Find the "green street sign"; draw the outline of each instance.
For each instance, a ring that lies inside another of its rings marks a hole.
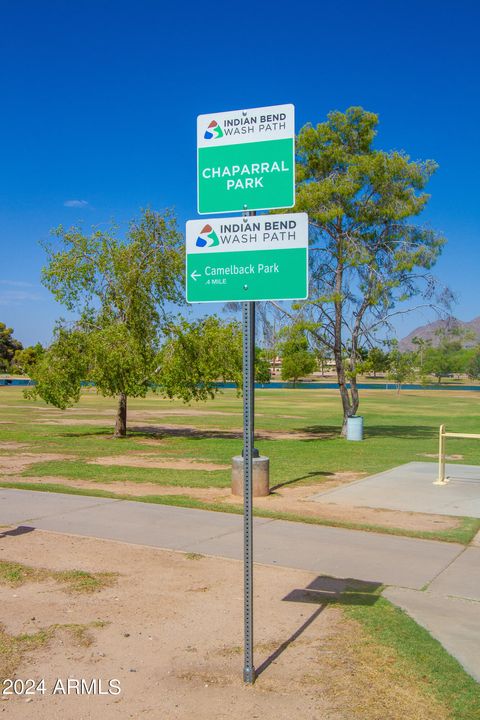
[[[305,299],[308,295],[308,217],[306,213],[205,219],[188,221],[186,225],[186,295],[188,303]]]
[[[282,105],[197,116],[197,168],[198,214],[205,214],[288,208],[295,204],[294,105]]]

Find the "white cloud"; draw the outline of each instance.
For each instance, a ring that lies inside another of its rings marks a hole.
[[[39,295],[31,292],[16,290],[0,290],[0,306],[5,306],[18,305],[27,302],[39,301],[42,298]]]
[[[67,200],[63,203],[65,207],[74,208],[79,208],[87,206],[89,204],[87,200],[69,199],[71,200]]]
[[[0,285],[5,285],[13,287],[29,287],[31,288],[36,286],[30,282],[20,281],[4,280],[0,280]]]

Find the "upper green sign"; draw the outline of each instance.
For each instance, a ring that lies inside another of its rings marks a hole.
[[[197,170],[198,214],[209,214],[287,208],[295,205],[295,186],[294,105],[283,105],[197,116]]]

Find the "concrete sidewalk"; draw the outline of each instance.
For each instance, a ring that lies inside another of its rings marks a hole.
[[[461,545],[261,518],[254,518],[254,558],[256,562],[306,570],[316,574],[374,582],[408,590],[409,594],[386,596],[409,612],[423,625],[459,659],[471,673],[480,679],[480,601],[480,555],[480,547],[465,548]],[[0,489],[0,524],[22,526],[162,548],[239,559],[243,558],[243,518],[238,515],[112,499],[18,490]],[[446,639],[442,633],[446,612],[452,629]],[[468,623],[465,627],[465,598],[470,599]],[[451,601],[449,597],[464,598],[463,603]],[[431,603],[425,612],[424,607],[427,600]],[[427,586],[428,594],[420,592]]]
[[[187,551],[238,559],[243,557],[243,519],[240,515],[120,500],[29,491],[0,489],[0,524],[26,525],[41,529],[114,540],[168,549]],[[419,589],[439,575],[465,549],[461,545],[276,520],[254,518],[254,558],[256,562],[280,565],[335,576]]]
[[[476,680],[480,682],[480,608],[478,603],[468,602],[467,600],[447,597],[428,591],[422,592],[400,588],[389,587],[383,593],[386,598],[404,610],[419,624],[428,630],[445,648],[452,655],[457,658],[462,665]]]

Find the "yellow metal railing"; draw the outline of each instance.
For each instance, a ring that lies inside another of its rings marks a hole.
[[[446,443],[445,441],[447,437],[453,437],[469,439],[480,439],[480,434],[469,434],[450,432],[445,432],[445,425],[441,424],[439,431],[439,470],[438,477],[433,483],[437,485],[445,485],[449,482],[449,478],[445,475],[445,449]]]

